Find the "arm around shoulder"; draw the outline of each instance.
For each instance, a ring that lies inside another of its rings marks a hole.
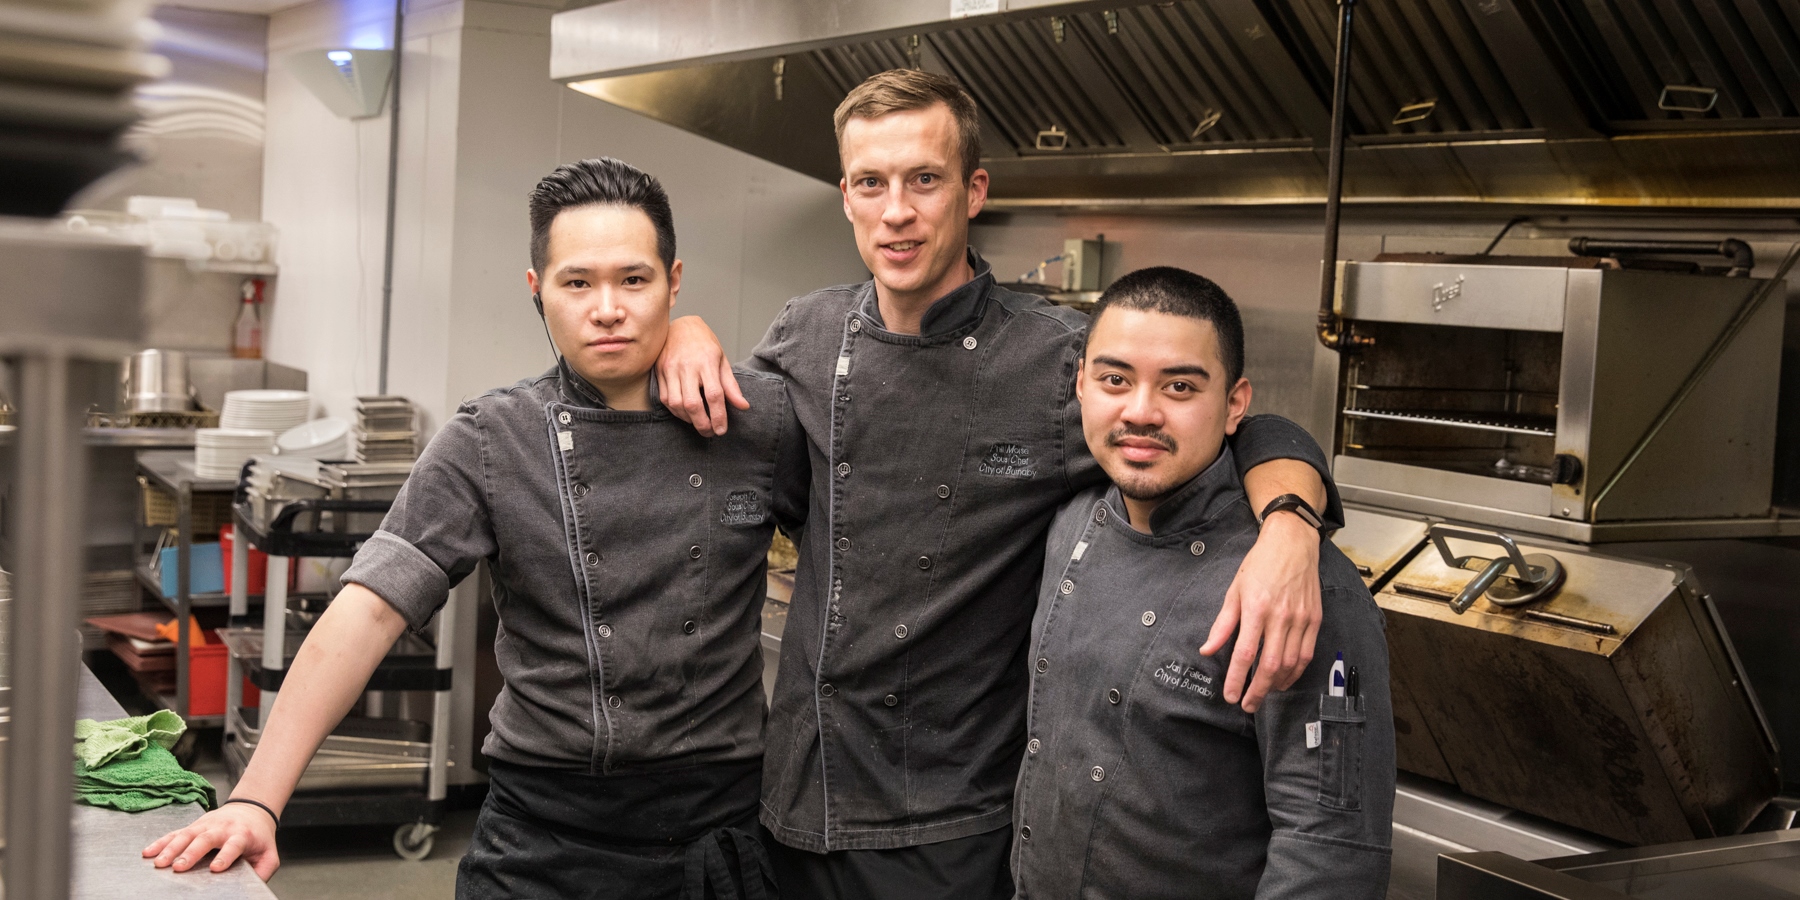
[[[1245,417],[1230,440],[1235,460],[1254,511],[1259,513],[1268,502],[1285,493],[1298,494],[1316,510],[1331,530],[1343,525],[1342,506],[1325,452],[1307,431],[1292,421],[1277,415],[1263,414]]]

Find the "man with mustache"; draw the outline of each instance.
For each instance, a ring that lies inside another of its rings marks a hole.
[[[1319,554],[1323,604],[1319,654],[1292,688],[1271,693],[1253,714],[1223,700],[1224,666],[1194,651],[1259,530],[1226,438],[1243,424],[1253,389],[1242,375],[1244,343],[1238,309],[1216,284],[1191,272],[1167,267],[1133,271],[1110,286],[1097,305],[1076,382],[1086,443],[1112,483],[1089,488],[1062,508],[1050,530],[1030,648],[1032,670],[1026,745],[1015,797],[1013,866],[1019,900],[1087,897],[1372,900],[1385,896],[1389,869],[1395,762],[1383,617],[1350,561],[1327,541]]]
[[[1029,625],[1050,518],[1069,498],[1105,479],[1083,443],[1072,387],[1087,317],[997,286],[987,263],[968,244],[969,222],[984,204],[989,176],[981,167],[975,103],[956,81],[922,71],[894,70],[874,75],[847,96],[835,114],[845,207],[872,281],[825,289],[789,302],[748,365],[786,377],[811,459],[810,502],[768,730],[762,815],[785,897],[1001,898],[1013,892],[1007,867],[1013,787],[1023,745]],[[1233,445],[1253,501],[1300,494],[1271,517],[1204,643],[1209,654],[1239,632],[1223,694],[1252,710],[1271,687],[1284,687],[1307,666],[1318,620],[1318,529],[1300,514],[1337,506],[1325,483],[1325,457],[1302,429],[1275,416],[1245,420]],[[723,353],[698,319],[676,320],[659,372],[666,405],[708,433],[722,429],[732,381]]]

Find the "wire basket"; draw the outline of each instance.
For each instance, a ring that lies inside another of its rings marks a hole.
[[[191,497],[192,511],[192,535],[216,535],[223,526],[231,522],[232,495],[227,492],[194,492]],[[178,505],[176,497],[160,487],[150,483],[147,478],[140,476],[138,480],[143,496],[144,524],[149,527],[178,527]]]
[[[90,408],[87,421],[88,427],[189,429],[218,427],[220,415],[217,411],[207,410],[155,412],[129,412],[107,413]]]

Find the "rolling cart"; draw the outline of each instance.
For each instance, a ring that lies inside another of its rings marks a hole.
[[[392,847],[401,858],[420,861],[430,854],[444,812],[447,783],[455,609],[448,605],[437,618],[435,647],[410,632],[403,635],[371,676],[367,691],[433,691],[433,709],[430,721],[350,715],[326,740],[305,771],[282,816],[286,825],[345,825],[396,824]],[[386,513],[391,500],[304,499],[291,501],[264,528],[258,527],[246,491],[247,478],[241,478],[233,506],[235,532],[230,607],[233,626],[219,633],[228,649],[227,698],[223,755],[234,782],[241,774],[262,734],[263,712],[272,708],[285,674],[307,632],[289,624],[287,578],[291,560],[301,557],[349,557],[373,534],[349,531],[347,521]],[[261,628],[248,626],[248,553],[251,546],[268,554],[267,583]],[[260,690],[260,703],[245,707],[242,683],[246,679]]]

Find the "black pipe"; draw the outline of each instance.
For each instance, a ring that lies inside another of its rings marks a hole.
[[[1755,265],[1753,249],[1744,241],[1734,238],[1728,238],[1720,241],[1690,240],[1649,240],[1576,237],[1569,241],[1569,251],[1579,256],[1655,255],[1721,256],[1732,260],[1732,267],[1726,274],[1730,277],[1747,277]]]
[[[393,61],[389,132],[381,318],[377,394],[388,395],[391,320],[395,254],[394,250],[397,219],[397,180],[400,133],[401,83],[404,38],[405,0],[395,0],[392,41]]]
[[[1339,15],[1329,143],[1322,278],[1317,330],[1318,338],[1325,347],[1335,350],[1372,344],[1370,338],[1347,335],[1334,307],[1341,204],[1353,17],[1355,0],[1338,0]]]

